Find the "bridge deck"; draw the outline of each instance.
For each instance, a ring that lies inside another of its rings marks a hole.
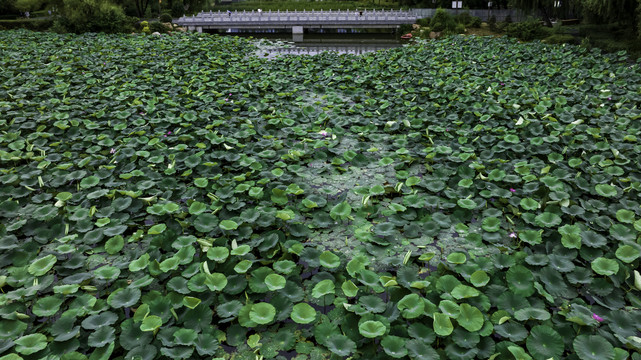
[[[290,28],[298,27],[311,28],[393,28],[405,24],[413,24],[417,18],[412,12],[400,10],[367,10],[365,11],[286,11],[267,11],[263,12],[253,11],[234,12],[230,13],[222,12],[202,12],[195,16],[187,17],[182,17],[174,21],[178,25],[187,27],[191,30],[236,28],[241,29]]]

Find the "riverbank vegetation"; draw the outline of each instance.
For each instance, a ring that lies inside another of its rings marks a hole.
[[[315,56],[255,57],[256,44],[241,38],[192,33],[161,36],[40,33],[23,30],[0,32],[0,111],[0,317],[0,359],[257,359],[530,359],[641,359],[641,242],[641,185],[640,136],[641,68],[622,53],[608,54],[578,46],[520,42],[508,37],[452,37],[359,56],[325,53]]]

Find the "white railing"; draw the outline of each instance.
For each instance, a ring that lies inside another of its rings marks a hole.
[[[188,26],[231,26],[258,25],[262,26],[277,25],[338,25],[342,24],[359,25],[394,24],[413,23],[417,18],[416,14],[409,11],[397,10],[367,10],[359,11],[355,10],[339,11],[267,11],[261,12],[253,11],[215,12],[202,12],[197,15],[189,17],[182,17],[176,20],[176,24]]]

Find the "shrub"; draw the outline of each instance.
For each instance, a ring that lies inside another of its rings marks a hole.
[[[471,21],[465,25],[469,26],[467,27],[480,28],[482,23],[482,22],[481,18],[477,17],[471,17]]]
[[[516,23],[512,23],[507,25],[506,30],[508,36],[517,38],[521,40],[528,41],[536,39],[540,39],[546,36],[547,34],[539,20],[533,18],[529,18],[528,20],[522,22]]]
[[[451,32],[455,31],[456,23],[454,19],[445,9],[438,8],[435,13],[431,20],[430,25],[431,29],[436,32]]]
[[[399,26],[399,33],[404,34],[405,34],[412,31],[412,25],[410,24],[403,24]]]
[[[130,19],[125,15],[121,7],[115,5],[106,0],[63,0],[63,6],[60,17],[56,19],[55,29],[59,32],[71,32],[76,33],[93,32],[116,33],[133,31],[133,28]]]
[[[185,11],[184,4],[183,6],[182,1],[174,1],[171,9],[171,13],[172,17],[176,18],[180,17],[184,15]]]
[[[15,29],[26,29],[36,31],[44,31],[50,29],[54,22],[50,19],[18,19],[16,20],[0,20],[0,28],[8,30]]]
[[[422,27],[429,27],[430,25],[430,18],[420,18],[422,19],[417,19],[416,23]]]
[[[491,31],[498,31],[497,23],[496,18],[493,14],[488,20],[488,25]]]
[[[569,43],[571,44],[576,42],[574,37],[572,35],[566,34],[553,34],[553,35],[546,37],[543,41],[547,43],[554,44],[562,44]]]
[[[472,21],[472,17],[468,11],[465,11],[455,16],[455,20],[457,23],[466,25],[470,23]]]
[[[457,23],[459,24],[456,24],[454,31],[457,34],[464,34],[466,30],[465,25],[461,23]]]
[[[152,33],[156,32],[161,33],[166,33],[171,29],[168,29],[165,25],[160,22],[156,21],[149,23],[149,29]]]
[[[167,13],[164,13],[160,15],[159,20],[160,22],[165,23],[171,23],[173,19],[171,14]]]

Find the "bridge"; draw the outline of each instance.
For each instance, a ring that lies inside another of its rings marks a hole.
[[[291,29],[293,34],[302,34],[305,29],[333,29],[356,28],[397,28],[403,24],[414,24],[418,18],[413,12],[406,10],[377,10],[303,11],[253,11],[215,12],[201,12],[196,15],[188,17],[181,17],[173,22],[192,31],[201,32],[205,29],[215,29],[219,30],[234,29]]]

